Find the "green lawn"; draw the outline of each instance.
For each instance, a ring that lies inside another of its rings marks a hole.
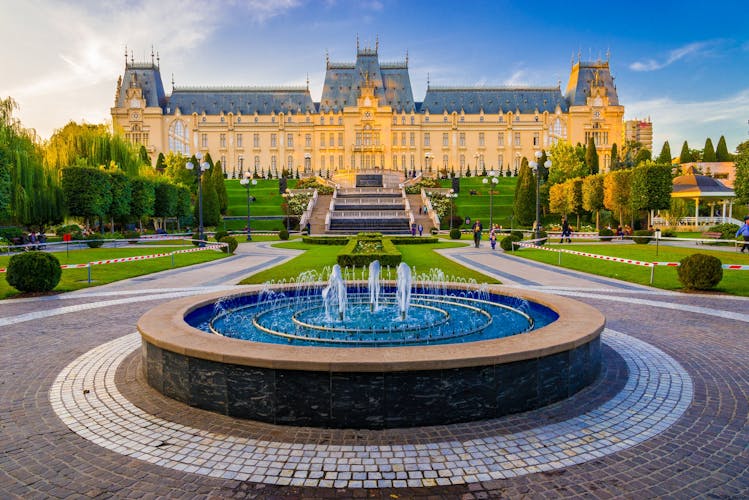
[[[505,227],[509,228],[511,224],[512,208],[517,177],[499,177],[490,199],[489,186],[482,183],[485,177],[461,177],[460,182],[460,192],[455,201],[456,205],[456,215],[460,216],[464,221],[467,215],[474,221],[478,218],[488,227],[490,216],[490,205],[492,214],[492,221]],[[451,180],[440,180],[442,187],[452,188]],[[471,191],[475,191],[476,195],[470,195]],[[442,229],[447,229],[447,225]],[[464,224],[462,227],[467,228]]]
[[[342,250],[343,246],[305,244],[301,242],[289,242],[276,245],[281,248],[288,248],[306,250],[305,253],[283,264],[256,274],[244,280],[241,284],[254,284],[275,281],[289,280],[295,278],[304,271],[313,270],[318,271],[327,266],[332,267],[336,262],[336,256]],[[403,254],[403,261],[416,269],[417,274],[427,272],[432,268],[440,268],[448,278],[452,276],[464,279],[474,279],[480,283],[499,283],[495,279],[462,266],[438,254],[432,250],[439,248],[450,248],[461,245],[457,243],[438,243],[436,244],[408,245],[397,245],[398,250]],[[383,279],[396,279],[395,269],[391,268],[389,276],[386,269],[381,270]]]
[[[256,220],[256,216],[284,216],[282,205],[285,201],[279,192],[279,181],[275,179],[268,180],[262,179],[257,179],[257,185],[250,187],[250,195],[255,197],[255,201],[251,202],[250,212],[252,217],[251,229],[259,231],[278,231],[284,228],[283,219],[271,220]],[[227,179],[225,183],[229,200],[229,204],[226,216],[247,216],[247,189],[240,184],[238,179]],[[246,220],[225,220],[226,230],[243,230],[246,226]],[[287,187],[291,189],[296,185],[296,179],[289,179]]]
[[[99,285],[165,270],[172,268],[171,257],[165,257],[139,261],[91,266],[92,283],[88,284],[88,268],[63,270],[60,282],[54,290],[58,292],[65,292]],[[65,252],[58,252],[54,254],[62,264],[79,264],[95,261],[115,258],[165,253],[185,247],[133,247],[91,249],[70,251],[68,256]],[[174,255],[174,267],[182,267],[223,258],[226,254],[211,250]],[[6,282],[6,274],[2,273],[0,277],[0,298],[7,298],[20,293]],[[0,259],[0,267],[7,267],[10,257],[3,255]]]
[[[620,244],[613,243],[604,245],[592,245],[578,244],[553,246],[556,248],[565,248],[577,251],[650,262],[677,262],[689,255],[696,253],[712,255],[718,258],[725,264],[738,264],[749,265],[749,255],[734,252],[712,251],[704,247],[690,248],[659,246],[657,257],[655,244],[644,245]],[[651,268],[621,263],[611,262],[580,256],[561,254],[561,263],[562,267],[645,285],[650,285]],[[749,296],[749,271],[724,270],[723,277],[716,290],[735,295]],[[676,267],[655,267],[653,287],[669,290],[681,290],[681,284],[678,279]],[[521,257],[558,266],[560,253],[538,250],[531,248],[523,248],[513,254]]]

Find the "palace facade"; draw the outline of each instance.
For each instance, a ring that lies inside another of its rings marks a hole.
[[[378,48],[360,48],[357,42],[356,61],[349,63],[326,62],[325,82],[320,100],[314,101],[307,87],[173,87],[169,96],[165,92],[157,60],[145,64],[126,59],[124,74],[118,80],[114,106],[111,110],[114,129],[133,143],[145,145],[155,163],[158,153],[178,152],[183,154],[210,153],[214,161],[220,161],[228,177],[237,177],[246,171],[277,175],[283,168],[305,175],[377,170],[414,171],[433,176],[443,173],[465,174],[466,169],[515,170],[524,156],[532,160],[534,151],[548,148],[558,140],[585,144],[590,136],[596,143],[602,171],[609,169],[611,145],[624,143],[623,108],[620,104],[608,61],[573,62],[566,91],[556,87],[436,87],[428,84],[423,101],[414,100],[407,61],[385,63],[379,61]]]

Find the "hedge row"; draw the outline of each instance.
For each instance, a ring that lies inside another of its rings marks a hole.
[[[303,242],[308,244],[331,245],[345,245],[349,243],[349,237],[339,236],[328,237],[320,236],[306,236],[302,238]]]
[[[439,242],[439,239],[436,237],[393,237],[389,240],[395,245],[421,244],[434,244]]]
[[[402,256],[391,241],[386,239],[382,239],[383,252],[369,253],[353,253],[359,240],[355,238],[350,240],[348,243],[337,256],[337,263],[343,267],[360,267],[369,265],[373,261],[378,260],[381,266],[397,266],[402,261]],[[371,238],[362,238],[368,240]]]

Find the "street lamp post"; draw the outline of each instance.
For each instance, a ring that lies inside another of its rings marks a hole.
[[[447,197],[449,201],[450,209],[450,215],[449,228],[451,232],[453,228],[453,201],[458,195],[451,187],[447,193]]]
[[[425,153],[425,164],[427,171],[427,172],[431,173],[431,165],[430,161],[433,156],[430,152],[426,152],[428,153]]]
[[[289,227],[291,212],[290,202],[294,195],[293,193],[287,191],[287,192],[282,195],[286,200],[287,201],[286,218],[286,227],[287,233],[290,232],[290,227]]]
[[[199,223],[199,228],[198,233],[200,242],[199,246],[203,247],[205,244],[203,221],[202,190],[202,173],[210,168],[209,162],[201,162],[203,156],[201,152],[198,152],[194,155],[199,165],[195,165],[189,160],[184,167],[190,171],[194,170],[198,180],[198,201]]]
[[[250,185],[254,186],[258,183],[256,179],[250,179],[251,175],[250,172],[246,172],[243,179],[239,180],[241,185],[245,186],[247,193],[247,234],[246,241],[252,241],[250,224],[251,220],[250,215]]]
[[[534,239],[539,240],[540,224],[540,193],[539,195],[540,187],[540,167],[539,162],[543,154],[541,151],[536,151],[535,154],[536,160],[529,163],[530,167],[536,172],[536,209],[535,224]],[[551,160],[547,159],[543,166],[549,170],[552,165]]]
[[[494,186],[498,183],[498,179],[495,171],[490,171],[489,176],[484,178],[482,182],[486,185],[489,185],[490,203],[490,225],[489,223],[490,231],[493,227],[493,192]]]

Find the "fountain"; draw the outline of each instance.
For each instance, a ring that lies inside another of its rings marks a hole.
[[[405,263],[398,265],[396,281],[380,281],[380,263],[372,262],[367,281],[346,281],[338,264],[331,269],[326,286],[320,284],[321,273],[310,273],[289,283],[254,287],[252,291],[227,297],[218,295],[180,299],[147,312],[138,323],[143,340],[144,371],[149,384],[164,394],[194,406],[233,416],[280,424],[328,427],[379,428],[404,427],[485,419],[536,408],[567,397],[594,381],[600,370],[599,336],[604,326],[603,316],[591,307],[569,299],[534,292],[510,293],[501,287],[446,280],[443,272],[434,269],[417,277]]]

